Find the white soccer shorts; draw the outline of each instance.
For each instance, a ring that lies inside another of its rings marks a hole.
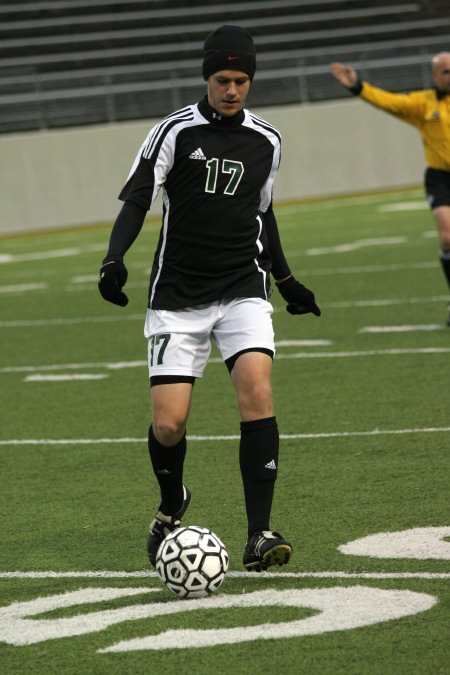
[[[270,350],[275,354],[274,334],[271,316],[273,309],[270,303],[260,298],[240,298],[231,300],[224,300],[175,311],[147,309],[144,334],[148,341],[148,363],[150,376],[179,375],[201,378],[211,352],[211,340],[215,340],[224,361],[242,350],[254,348],[262,348]]]

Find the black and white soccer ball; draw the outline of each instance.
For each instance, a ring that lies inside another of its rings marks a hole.
[[[218,536],[208,529],[200,526],[187,526],[176,529],[165,538],[158,550],[156,558],[156,570],[161,580],[166,587],[180,598],[188,599],[205,597],[217,591],[223,582],[228,569],[229,559],[226,548]]]

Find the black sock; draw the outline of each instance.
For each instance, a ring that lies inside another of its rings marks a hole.
[[[161,504],[159,508],[165,515],[174,515],[180,508],[183,501],[183,468],[186,451],[186,437],[184,436],[176,445],[169,447],[162,445],[155,437],[153,433],[152,426],[150,426],[148,436],[148,445],[150,457],[155,475],[159,484],[161,495]]]
[[[270,530],[269,524],[275,484],[277,473],[279,446],[279,435],[275,416],[259,420],[241,423],[240,458],[240,466],[243,483],[248,524],[248,534],[249,538],[256,530]]]
[[[440,254],[440,258],[443,270],[449,287],[450,289],[450,251],[441,251]]]

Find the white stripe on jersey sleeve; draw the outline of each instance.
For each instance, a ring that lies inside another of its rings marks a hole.
[[[154,186],[151,201],[155,200],[161,186],[165,181],[167,175],[173,165],[176,140],[179,131],[188,126],[192,126],[209,123],[198,112],[197,105],[192,105],[175,112],[169,115],[151,129],[139,150],[131,168],[127,181],[130,179],[136,170],[141,158],[154,160]]]
[[[190,113],[192,118],[191,107],[187,107],[173,113],[151,128],[140,148],[134,160],[127,178],[127,182],[135,171],[142,155],[148,156],[148,153],[153,146],[154,140],[158,138],[161,131],[165,128],[166,121],[177,117],[178,116],[183,116]]]
[[[256,116],[245,109],[245,117],[243,125],[251,128],[265,136],[272,145],[274,149],[271,170],[267,180],[262,189],[260,195],[260,211],[265,212],[270,205],[272,200],[273,186],[278,170],[280,164],[281,152],[281,135],[278,129],[261,118]]]
[[[191,120],[194,118],[192,106],[176,112],[166,117],[151,130],[146,140],[147,142],[142,152],[143,156],[148,159],[151,155],[160,138],[170,129],[173,124],[187,120]]]

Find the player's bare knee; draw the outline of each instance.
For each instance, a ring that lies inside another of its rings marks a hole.
[[[183,437],[185,433],[185,423],[167,419],[165,420],[153,421],[152,425],[155,438],[163,445],[169,447],[176,445]]]
[[[254,383],[251,387],[246,387],[245,391],[241,392],[240,403],[241,413],[245,413],[246,418],[251,417],[261,418],[268,417],[273,415],[273,409],[272,396],[270,384],[266,383]]]

